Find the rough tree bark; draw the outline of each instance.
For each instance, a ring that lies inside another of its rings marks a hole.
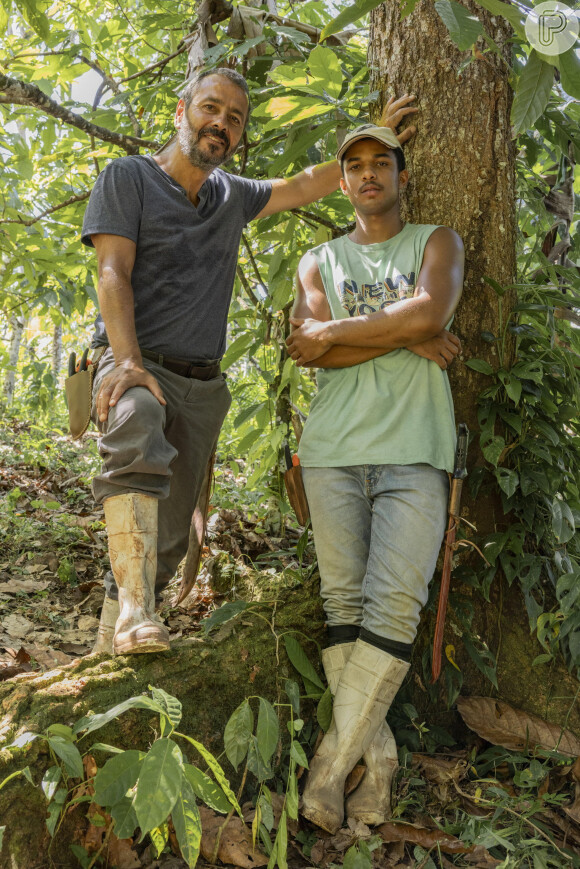
[[[501,333],[497,295],[484,281],[485,275],[505,286],[514,282],[516,275],[515,155],[509,120],[512,96],[508,80],[510,30],[504,19],[490,16],[470,0],[465,2],[483,22],[487,32],[501,49],[502,57],[487,52],[459,71],[470,52],[460,52],[453,44],[432,3],[420,2],[412,14],[400,22],[400,3],[390,0],[372,12],[369,51],[372,89],[381,93],[376,115],[390,96],[414,92],[420,112],[415,119],[419,132],[406,149],[410,180],[403,208],[405,218],[413,222],[450,225],[464,240],[466,254],[465,291],[452,328],[463,342],[463,358],[481,358],[498,368],[496,344],[483,341],[481,332]],[[528,678],[532,659],[542,650],[530,634],[524,603],[516,583],[510,589],[503,578],[494,579],[491,604],[485,605],[483,598],[465,589],[477,611],[477,629],[498,658],[499,695],[512,704],[561,724],[573,706],[569,725],[579,733],[580,719],[575,703],[578,683],[562,665],[534,670],[534,679]],[[489,381],[457,360],[450,370],[457,420],[467,423],[470,431],[478,433],[477,397]],[[476,525],[481,536],[506,527],[510,518],[503,515],[500,502],[479,496],[474,502],[464,487],[464,516]],[[456,661],[464,672],[464,694],[491,693],[492,687],[471,664],[467,655],[459,650]],[[471,468],[484,462],[477,435],[470,446],[469,462]],[[430,644],[433,627],[432,616],[424,618],[418,646]],[[416,698],[434,722],[441,715],[442,703],[430,707],[419,690]],[[515,300],[509,292],[502,299],[504,321]],[[448,628],[449,643],[457,643],[455,633]],[[513,350],[508,347],[507,367]]]

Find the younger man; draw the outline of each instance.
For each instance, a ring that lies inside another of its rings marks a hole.
[[[303,815],[333,834],[341,826],[344,816],[343,795],[345,779],[361,756],[365,759],[367,772],[347,803],[347,815],[373,825],[389,817],[391,783],[397,760],[396,745],[384,717],[408,670],[412,645],[444,532],[448,491],[447,472],[453,469],[455,433],[453,406],[445,369],[460,349],[460,342],[445,330],[460,299],[463,279],[463,245],[456,233],[444,227],[404,224],[400,217],[399,194],[409,181],[402,150],[391,130],[366,124],[349,133],[337,154],[342,170],[341,188],[356,209],[356,229],[350,234],[315,248],[300,261],[293,333],[286,343],[297,364],[318,367],[318,394],[313,400],[299,450],[317,550],[330,645],[323,653],[323,664],[334,698],[333,723],[313,759],[303,797]]]

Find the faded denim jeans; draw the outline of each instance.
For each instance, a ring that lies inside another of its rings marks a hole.
[[[303,467],[303,478],[309,505],[321,579],[321,590],[328,626],[357,625],[381,637],[408,644],[414,641],[422,607],[426,604],[428,584],[432,578],[446,525],[448,493],[448,477],[446,472],[426,464],[402,465],[385,464],[322,468]]]

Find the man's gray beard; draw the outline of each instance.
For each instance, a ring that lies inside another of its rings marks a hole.
[[[197,141],[192,142],[192,132],[189,125],[182,124],[178,132],[178,141],[182,152],[190,162],[192,166],[205,170],[216,168],[230,156],[230,152],[226,151],[213,155],[202,152]]]

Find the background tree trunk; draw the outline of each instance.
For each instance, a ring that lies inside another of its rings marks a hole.
[[[507,292],[499,305],[495,291],[483,281],[486,276],[505,286],[514,283],[516,274],[515,154],[510,127],[511,92],[508,80],[511,30],[502,17],[491,17],[480,7],[468,2],[502,52],[500,57],[490,52],[459,70],[471,53],[458,51],[433,5],[420,1],[411,15],[400,21],[400,3],[390,0],[372,12],[369,51],[372,90],[380,91],[376,117],[390,96],[415,93],[420,112],[413,120],[419,131],[405,151],[411,178],[403,205],[404,219],[417,223],[445,224],[456,230],[464,241],[466,256],[464,293],[452,327],[463,343],[463,359],[481,358],[495,367],[512,365],[513,347],[508,343],[504,360],[497,358],[500,344],[482,340],[482,332],[502,335],[506,317],[514,304],[514,293]],[[474,629],[498,658],[499,695],[513,705],[563,724],[574,706],[568,725],[580,733],[580,717],[574,705],[578,684],[561,663],[535,670],[533,679],[527,678],[532,661],[542,650],[530,633],[523,599],[516,583],[510,588],[499,572],[491,587],[491,604],[471,589],[462,589],[476,609]],[[490,381],[457,360],[449,371],[458,422],[466,422],[474,435],[470,448],[469,469],[484,463],[478,440],[477,397]],[[477,526],[479,537],[504,528],[510,523],[498,500],[487,497],[470,498],[468,487],[464,487],[463,515]],[[489,694],[495,689],[480,673],[457,641],[460,626],[449,611],[446,642],[458,644],[456,661],[464,674],[463,694]],[[442,711],[443,689],[433,704],[422,687],[415,689],[414,701],[428,712],[428,721],[449,724],[449,717]],[[432,642],[433,615],[425,614],[418,639],[419,654]]]
[[[6,373],[3,386],[3,390],[6,404],[10,404],[13,399],[15,386],[16,372],[15,370],[18,362],[23,333],[26,326],[26,318],[15,316],[11,318],[12,333],[10,340],[10,346],[8,363],[10,368]]]

